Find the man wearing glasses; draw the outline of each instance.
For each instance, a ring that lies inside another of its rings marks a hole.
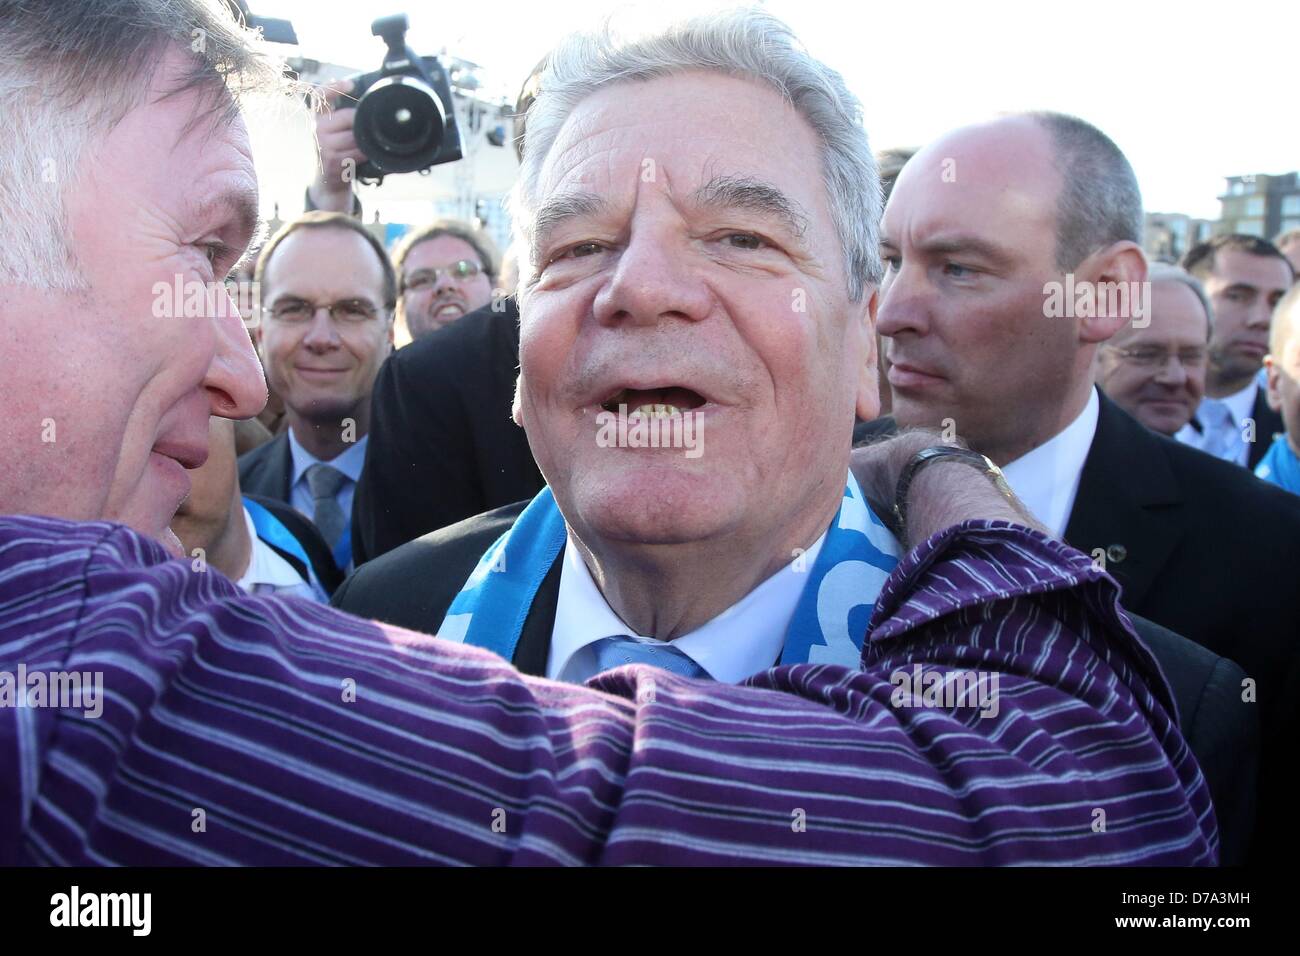
[[[1151,265],[1147,278],[1151,285],[1151,313],[1149,323],[1139,328],[1136,323],[1127,324],[1100,349],[1096,367],[1096,383],[1109,398],[1148,428],[1171,438],[1189,424],[1204,394],[1211,312],[1208,296],[1200,282],[1180,267],[1159,263]]]
[[[460,221],[444,219],[407,234],[395,248],[393,260],[400,284],[397,312],[398,346],[414,340],[490,303],[496,273],[496,258],[491,240],[482,232]]]
[[[351,510],[354,491],[364,463],[374,380],[394,341],[393,314],[397,285],[395,272],[380,242],[352,217],[332,212],[310,212],[282,227],[261,252],[255,275],[260,296],[259,319],[255,334],[270,387],[283,397],[289,428],[274,439],[239,458],[240,482],[244,492],[284,501],[312,520],[330,547],[340,571],[351,565]]]

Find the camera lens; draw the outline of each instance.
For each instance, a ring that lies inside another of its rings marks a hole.
[[[406,172],[426,166],[441,144],[446,120],[445,108],[437,95],[429,86],[418,79],[405,76],[392,76],[379,81],[366,92],[358,103],[354,126],[358,144],[374,164],[387,172]]]

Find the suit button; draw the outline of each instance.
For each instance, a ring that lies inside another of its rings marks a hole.
[[[1125,546],[1118,544],[1113,544],[1107,548],[1107,558],[1110,563],[1120,563],[1124,561],[1127,556],[1127,550]]]

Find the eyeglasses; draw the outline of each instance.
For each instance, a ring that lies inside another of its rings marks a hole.
[[[462,259],[449,266],[415,271],[403,280],[403,289],[417,291],[433,287],[443,274],[454,281],[464,281],[474,278],[484,271],[480,264],[472,260]]]
[[[1162,368],[1167,364],[1171,357],[1175,357],[1182,366],[1188,368],[1195,368],[1205,365],[1207,358],[1207,349],[1203,347],[1192,347],[1181,349],[1174,353],[1164,347],[1156,346],[1139,346],[1126,348],[1111,346],[1115,352],[1134,365],[1145,368]]]
[[[375,319],[379,312],[379,308],[365,299],[343,299],[330,304],[317,305],[300,299],[283,299],[271,307],[270,314],[276,321],[288,324],[304,323],[312,320],[319,308],[327,308],[334,322],[348,324],[361,324]]]

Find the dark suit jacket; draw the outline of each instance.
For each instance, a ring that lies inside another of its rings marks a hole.
[[[243,493],[262,497],[289,504],[292,473],[292,457],[287,429],[269,441],[239,456],[238,465],[240,488]]]
[[[1297,702],[1285,692],[1285,682],[1300,657],[1300,590],[1295,581],[1300,562],[1300,499],[1257,479],[1248,471],[1151,432],[1103,397],[1096,435],[1085,464],[1065,539],[1086,553],[1102,547],[1111,555],[1106,567],[1123,586],[1125,606],[1240,664],[1254,684],[1262,731],[1259,833],[1254,849],[1259,860],[1281,860],[1300,849],[1300,829],[1285,808],[1290,791],[1281,777],[1294,756],[1300,724]],[[1252,445],[1252,453],[1267,446],[1266,438]],[[1263,420],[1257,420],[1257,436],[1265,434]]]
[[[511,408],[518,369],[518,309],[512,297],[501,312],[481,308],[395,352],[383,365],[373,391],[370,434],[364,468],[353,502],[353,554],[357,566],[425,533],[491,509],[535,495],[544,484],[522,429],[512,423]]]
[[[1240,667],[1147,620],[1135,618],[1136,629],[1159,663],[1174,692],[1182,730],[1205,775],[1215,804],[1221,833],[1221,861],[1228,864],[1242,863],[1253,824],[1258,734],[1255,709],[1239,701]],[[439,627],[448,607],[488,547],[512,524],[527,502],[519,502],[427,534],[359,568],[334,595],[333,604],[356,615],[431,634]],[[523,672],[541,676],[545,671],[557,605],[563,550],[542,582],[523,627],[512,663]]]
[[[1269,407],[1264,388],[1258,388],[1252,412],[1252,417],[1256,423],[1255,440],[1249,447],[1248,458],[1248,467],[1252,472],[1267,452],[1274,436],[1285,431],[1285,426],[1280,414]]]

